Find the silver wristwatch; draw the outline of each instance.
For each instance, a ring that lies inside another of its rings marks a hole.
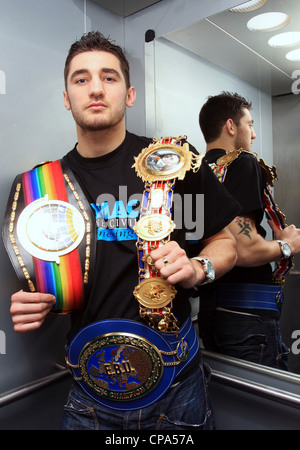
[[[213,282],[215,279],[215,271],[212,263],[209,259],[200,257],[194,257],[190,259],[194,259],[197,260],[203,265],[204,271],[206,276],[203,282],[199,283],[199,285],[201,285]]]
[[[291,253],[291,248],[289,244],[285,241],[279,240],[277,240],[280,246],[282,254],[282,258],[280,259],[285,259],[290,257],[292,252]]]

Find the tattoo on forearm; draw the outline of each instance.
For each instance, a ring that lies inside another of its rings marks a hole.
[[[246,236],[251,240],[251,233],[253,224],[253,220],[249,219],[251,218],[241,217],[237,217],[235,221],[237,225],[241,228],[240,232],[237,234],[242,234]]]

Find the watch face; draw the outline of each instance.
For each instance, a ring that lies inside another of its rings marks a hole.
[[[282,246],[282,252],[285,257],[289,257],[291,254],[290,246],[286,243],[283,243]]]
[[[211,262],[209,261],[207,261],[207,276],[212,280],[214,280],[215,276],[215,272]]]

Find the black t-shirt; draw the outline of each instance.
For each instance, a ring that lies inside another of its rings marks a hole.
[[[226,176],[223,184],[233,197],[238,201],[242,208],[240,215],[250,217],[254,220],[258,232],[262,237],[266,237],[266,232],[261,223],[263,219],[265,207],[264,200],[264,192],[265,182],[263,176],[262,170],[255,156],[250,153],[242,152],[237,159],[232,162],[228,167]],[[236,266],[223,277],[218,282],[236,282],[249,283],[272,284],[272,268],[270,264],[266,264],[258,267],[242,267]],[[205,158],[209,165],[213,164],[222,156],[226,153],[224,150],[218,149],[208,150]]]
[[[76,147],[65,156],[64,160],[73,172],[89,201],[94,212],[97,226],[97,246],[95,267],[89,267],[93,272],[93,283],[86,300],[85,309],[71,314],[72,327],[68,337],[69,339],[83,327],[95,321],[111,318],[124,318],[143,322],[139,315],[139,305],[132,292],[138,283],[138,267],[136,243],[137,237],[132,229],[139,216],[139,202],[144,189],[144,183],[132,167],[135,157],[153,141],[149,138],[139,137],[127,131],[125,141],[115,150],[103,156],[94,158],[84,158],[77,152]],[[191,207],[191,195],[185,194],[193,194],[193,203],[197,194],[204,194],[204,231],[202,239],[210,237],[225,227],[240,212],[240,207],[218,181],[207,164],[203,162],[198,172],[189,171],[183,180],[176,180],[174,195],[179,194],[182,201],[182,227],[176,227],[170,238],[177,241],[182,248],[195,253],[199,251],[201,243],[186,239],[186,231],[192,231],[185,226],[191,219],[192,211],[186,211],[185,204]],[[178,292],[173,303],[173,312],[181,325],[190,314],[189,298],[192,292],[176,286]]]

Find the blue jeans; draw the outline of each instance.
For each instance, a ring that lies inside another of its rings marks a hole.
[[[64,414],[61,427],[62,430],[209,430],[214,428],[214,421],[207,390],[207,382],[202,363],[188,376],[183,380],[178,383],[175,382],[164,396],[154,404],[142,409],[134,411],[121,411],[108,408],[94,401],[75,383],[72,385],[67,403],[64,410]]]
[[[283,370],[288,370],[287,358],[290,351],[282,341],[282,339],[279,325],[279,321],[273,318],[256,315],[249,315],[233,313],[220,310],[215,310],[205,323],[205,315],[199,320],[200,332],[203,341],[204,347],[208,350],[256,363]],[[202,324],[202,334],[200,324]]]

